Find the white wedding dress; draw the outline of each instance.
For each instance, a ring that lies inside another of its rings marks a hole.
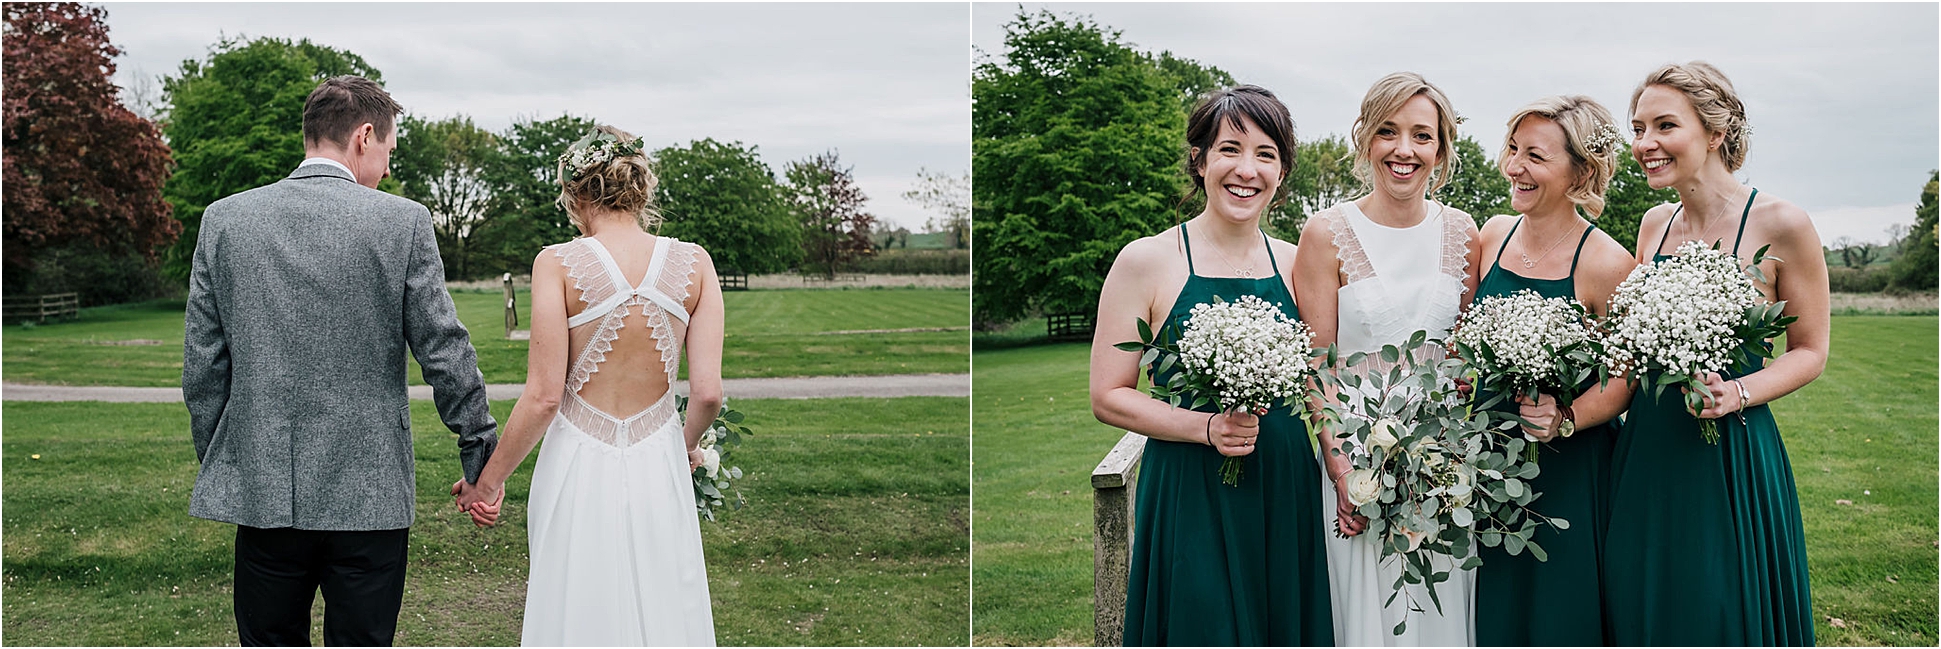
[[[1317,213],[1330,227],[1347,284],[1338,290],[1338,344],[1343,357],[1356,352],[1377,352],[1386,344],[1403,345],[1416,330],[1427,330],[1431,338],[1445,337],[1459,315],[1465,289],[1469,215],[1429,201],[1429,216],[1416,226],[1396,229],[1373,223],[1350,201]],[[1422,611],[1409,611],[1408,596],[1398,596],[1384,607],[1402,570],[1399,556],[1382,561],[1379,543],[1368,534],[1342,539],[1332,531],[1337,497],[1323,465],[1322,495],[1329,531],[1326,540],[1336,646],[1473,646],[1473,571],[1454,570],[1449,580],[1435,586],[1442,610],[1439,615],[1424,585],[1408,585]],[[1367,371],[1382,363],[1374,355],[1352,371]],[[1393,635],[1394,626],[1407,619],[1405,633]],[[1435,561],[1437,569],[1452,569],[1451,561]]]
[[[671,388],[640,412],[618,416],[581,396],[588,386],[638,372],[663,372],[670,387],[675,379],[689,315],[684,306],[692,280],[695,245],[657,237],[649,266],[638,287],[628,283],[615,259],[597,240],[587,237],[550,247],[573,281],[585,309],[569,318],[571,365],[559,411],[549,426],[534,471],[529,504],[530,572],[522,638],[526,646],[714,646],[714,634],[701,538],[682,430]]]

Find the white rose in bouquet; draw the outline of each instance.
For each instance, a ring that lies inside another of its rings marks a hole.
[[[711,479],[718,478],[720,470],[720,464],[721,458],[720,453],[716,448],[710,447],[703,449],[703,466],[706,470],[708,475]]]
[[[1343,485],[1346,496],[1352,504],[1358,507],[1367,503],[1372,502],[1379,498],[1383,488],[1380,476],[1376,471],[1369,469],[1356,469],[1348,472],[1343,478]]]
[[[1401,423],[1392,417],[1384,417],[1377,420],[1372,424],[1367,440],[1370,446],[1391,451],[1398,441]]]

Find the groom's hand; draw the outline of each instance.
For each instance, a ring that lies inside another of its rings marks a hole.
[[[458,509],[469,514],[476,526],[483,527],[494,525],[499,514],[504,495],[502,488],[491,485],[476,485],[468,483],[461,479],[453,484],[451,493],[455,496],[455,503]]]

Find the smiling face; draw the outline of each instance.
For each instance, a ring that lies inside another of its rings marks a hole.
[[[1631,124],[1633,137],[1632,154],[1644,169],[1649,186],[1658,189],[1675,186],[1697,175],[1708,165],[1718,165],[1723,169],[1725,164],[1715,153],[1724,138],[1723,134],[1708,131],[1687,96],[1675,89],[1664,85],[1651,85],[1643,89],[1635,103]]]
[[[1566,133],[1557,122],[1539,115],[1530,115],[1520,121],[1508,140],[1502,163],[1502,171],[1511,183],[1511,207],[1520,214],[1547,213],[1557,210],[1569,210],[1574,203],[1568,195],[1584,174],[1572,160],[1567,150]]]
[[[1240,129],[1229,120],[1221,120],[1220,129],[1207,151],[1194,151],[1202,159],[1198,170],[1204,178],[1203,188],[1207,195],[1206,212],[1218,218],[1238,223],[1259,219],[1280,186],[1282,171],[1282,151],[1250,118],[1240,115]]]
[[[1434,102],[1425,95],[1417,94],[1375,127],[1373,138],[1365,152],[1366,158],[1373,168],[1372,180],[1375,191],[1397,199],[1418,198],[1425,196],[1434,169],[1439,161],[1438,152],[1441,145],[1439,133],[1439,113]]]

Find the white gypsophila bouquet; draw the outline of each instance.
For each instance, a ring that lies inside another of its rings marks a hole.
[[[746,419],[744,414],[729,407],[724,403],[716,418],[703,433],[697,445],[704,455],[703,465],[692,470],[693,487],[698,514],[710,521],[717,521],[717,509],[727,505],[736,511],[745,506],[746,499],[732,484],[744,476],[741,468],[729,464],[734,448],[741,446],[743,435],[752,436],[752,431],[741,423]],[[687,397],[677,397],[676,409],[685,421]]]
[[[1528,288],[1508,295],[1482,297],[1463,314],[1450,338],[1455,352],[1475,377],[1476,395],[1483,401],[1474,407],[1486,410],[1515,395],[1534,400],[1541,394],[1555,398],[1560,409],[1567,414],[1578,391],[1592,379],[1608,380],[1601,342],[1594,337],[1587,310],[1574,299],[1547,298]],[[1560,436],[1569,437],[1575,428],[1568,415],[1558,431]],[[1527,446],[1530,461],[1535,461],[1536,445]],[[1537,441],[1526,434],[1525,441]]]
[[[1403,567],[1387,602],[1405,594],[1411,610],[1423,611],[1410,585],[1422,586],[1439,613],[1442,609],[1434,585],[1449,580],[1450,566],[1467,571],[1483,564],[1474,545],[1503,546],[1513,556],[1527,549],[1542,562],[1548,554],[1531,539],[1541,521],[1566,530],[1569,521],[1544,517],[1529,508],[1539,495],[1525,481],[1540,474],[1537,464],[1524,457],[1525,439],[1502,431],[1506,415],[1472,408],[1457,386],[1466,369],[1461,359],[1438,359],[1431,352],[1442,344],[1417,330],[1404,346],[1386,345],[1377,354],[1355,353],[1343,359],[1332,346],[1326,355],[1328,370],[1320,375],[1334,395],[1321,414],[1321,426],[1342,441],[1331,453],[1347,456],[1351,468],[1342,481],[1342,493],[1370,523],[1364,532],[1379,541],[1383,561],[1400,561]],[[1398,635],[1406,629],[1405,620],[1392,631]]]
[[[1751,266],[1741,267],[1737,256],[1694,240],[1680,245],[1674,257],[1636,268],[1617,288],[1612,299],[1609,316],[1600,323],[1607,366],[1611,374],[1655,375],[1650,384],[1655,398],[1668,386],[1684,387],[1686,405],[1694,412],[1702,410],[1707,389],[1698,376],[1706,372],[1724,372],[1734,365],[1754,363],[1773,354],[1765,341],[1782,333],[1797,316],[1782,316],[1785,301],[1768,304],[1753,282],[1766,280],[1757,265],[1767,258],[1768,245],[1755,253]],[[1702,438],[1716,445],[1718,438],[1716,420],[1699,420]]]
[[[1172,404],[1195,409],[1213,402],[1224,412],[1247,411],[1260,415],[1277,406],[1304,403],[1308,382],[1314,374],[1311,332],[1304,323],[1289,318],[1277,307],[1253,295],[1244,295],[1231,303],[1220,299],[1194,306],[1174,345],[1156,343],[1150,325],[1141,318],[1138,323],[1140,341],[1117,344],[1118,349],[1143,352],[1140,364],[1154,368],[1155,375],[1163,375],[1176,365],[1182,368],[1164,383],[1151,386],[1151,394]],[[1223,484],[1237,486],[1241,477],[1241,458],[1228,456],[1221,469]]]

